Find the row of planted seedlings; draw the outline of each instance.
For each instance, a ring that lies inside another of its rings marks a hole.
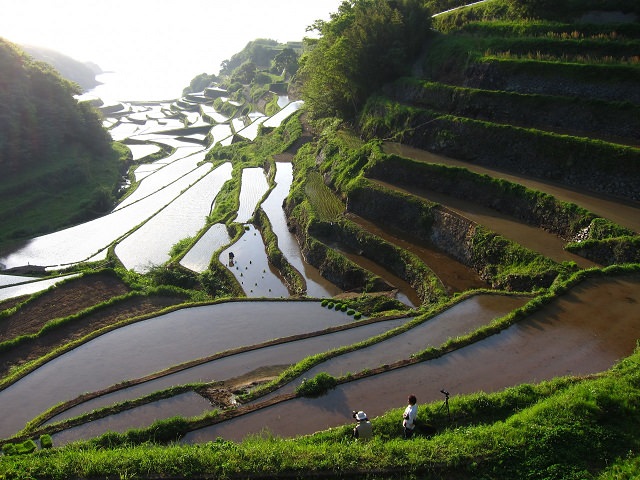
[[[173,418],[156,422],[148,428],[132,430],[123,434],[109,433],[88,442],[91,444],[111,446],[141,444],[146,442],[165,443],[174,441],[190,431],[227,420],[297,396],[317,396],[342,383],[348,382],[412,364],[436,358],[497,333],[532,314],[586,280],[597,278],[613,278],[617,276],[636,275],[640,272],[640,265],[615,266],[599,269],[583,270],[558,280],[549,290],[541,291],[522,307],[465,336],[453,338],[436,348],[428,348],[396,363],[349,374],[344,377],[336,378],[323,374],[313,379],[306,379],[296,390],[294,395],[275,396],[267,405],[257,403],[224,411],[216,410],[194,418]],[[465,292],[465,293],[432,306],[428,311],[393,330],[362,342],[309,357],[288,368],[275,380],[238,397],[243,403],[253,400],[276,390],[281,386],[298,378],[311,368],[333,357],[377,343],[410,329],[478,292]],[[35,429],[30,432],[30,437],[49,433],[56,430],[49,427],[45,429]],[[186,388],[201,388],[206,385],[193,384],[179,387],[179,392]],[[153,397],[171,396],[172,392],[157,392]],[[80,418],[74,422],[89,420]],[[353,308],[357,304],[348,303]],[[111,412],[121,407],[115,406]],[[25,440],[21,437],[15,441]]]

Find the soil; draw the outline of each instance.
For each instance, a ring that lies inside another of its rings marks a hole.
[[[78,317],[48,331],[45,335],[35,336],[48,323],[55,319],[63,318],[80,313],[85,310],[108,300],[125,295],[131,291],[127,285],[114,275],[106,273],[80,277],[63,283],[39,295],[14,299],[0,303],[0,312],[5,312],[6,317],[0,318],[0,337],[3,342],[27,335],[34,335],[35,337],[21,342],[16,346],[3,349],[0,353],[0,376],[5,376],[13,369],[25,363],[39,358],[57,348],[99,330],[113,326],[125,320],[159,311],[172,305],[183,303],[186,298],[178,296],[128,296],[107,306]]]

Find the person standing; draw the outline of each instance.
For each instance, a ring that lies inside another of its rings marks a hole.
[[[408,404],[404,411],[403,416],[403,434],[405,439],[411,438],[414,432],[415,427],[415,423],[417,415],[417,400],[415,395],[412,394],[408,396]]]
[[[357,420],[357,424],[353,430],[353,434],[354,438],[364,440],[368,440],[372,438],[372,425],[367,417],[366,413],[362,411],[353,412],[353,417]]]

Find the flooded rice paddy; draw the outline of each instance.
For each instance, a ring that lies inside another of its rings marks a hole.
[[[367,324],[331,333],[323,334],[248,351],[232,355],[216,360],[130,388],[81,404],[51,419],[52,422],[79,415],[100,407],[136,398],[171,386],[203,381],[207,382],[233,379],[242,376],[250,376],[255,371],[272,370],[276,375],[286,366],[301,360],[310,355],[324,352],[331,349],[354,344],[389,331],[409,321],[406,317]],[[123,431],[128,429],[126,420],[132,415],[130,411],[122,415],[115,414],[97,424],[93,421],[56,435],[56,443],[89,438],[106,432],[105,427],[114,431]],[[157,419],[170,417],[181,414],[171,401],[160,400],[153,402],[151,410],[146,406],[140,409],[146,411],[153,411]],[[205,411],[210,411],[217,407],[210,405]]]
[[[219,258],[220,262],[227,266],[238,282],[248,297],[288,297],[289,293],[278,272],[268,261],[261,233],[252,225],[246,225],[244,233],[238,241],[222,251]]]
[[[0,430],[0,438],[4,438],[17,432],[30,419],[58,403],[70,400],[85,392],[97,391],[130,379],[139,378],[179,364],[235,348],[252,345],[274,339],[321,330],[351,322],[351,316],[323,308],[316,302],[267,302],[231,302],[207,306],[186,308],[138,322],[106,333],[48,362],[0,392],[0,405],[15,412],[10,418],[4,418]]]
[[[189,443],[211,442],[219,437],[236,441],[248,435],[267,431],[275,435],[288,437],[307,434],[352,422],[352,410],[365,410],[375,425],[375,417],[390,409],[404,407],[408,393],[416,394],[419,403],[443,400],[440,390],[445,388],[451,395],[451,412],[455,420],[455,395],[477,392],[491,392],[523,383],[533,383],[567,375],[587,375],[603,371],[633,352],[640,334],[639,310],[640,300],[640,277],[589,280],[556,300],[528,318],[497,334],[438,358],[343,384],[319,398],[294,398],[188,434],[182,441]]]
[[[278,247],[290,264],[300,272],[306,281],[307,296],[320,298],[331,297],[340,293],[340,289],[320,275],[317,269],[305,261],[296,237],[289,230],[287,219],[282,207],[284,201],[290,190],[293,179],[293,165],[289,162],[276,162],[275,187],[266,199],[262,202],[261,207],[269,219],[273,230],[278,240]]]
[[[205,222],[206,217],[211,213],[215,199],[225,182],[231,179],[231,164],[227,162],[211,171],[210,164],[206,164],[198,168],[208,173],[198,179],[196,183],[151,218],[147,222],[117,245],[115,252],[126,268],[140,272],[148,271],[151,266],[164,264],[171,259],[169,254],[171,247],[182,239],[197,234]]]

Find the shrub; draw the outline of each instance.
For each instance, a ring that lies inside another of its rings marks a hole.
[[[40,442],[41,448],[45,449],[52,448],[53,446],[53,442],[51,437],[49,434],[45,434],[40,437]]]
[[[317,397],[324,394],[337,385],[337,380],[332,376],[325,372],[321,372],[311,379],[303,379],[302,383],[296,388],[296,394],[300,396],[309,397]]]
[[[37,449],[37,445],[31,438],[21,443],[13,444],[4,444],[2,450],[4,455],[23,455],[31,453]]]

